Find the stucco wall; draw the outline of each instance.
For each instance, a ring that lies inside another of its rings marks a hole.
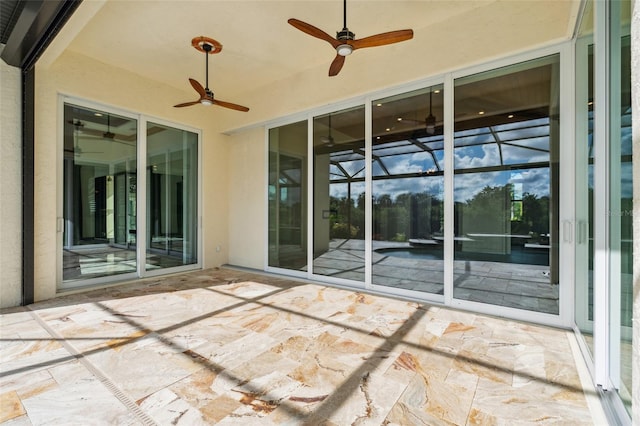
[[[53,298],[56,293],[56,274],[61,256],[62,234],[56,231],[56,219],[62,216],[61,155],[62,151],[58,134],[62,124],[59,97],[62,94],[148,116],[186,125],[202,130],[202,154],[203,211],[207,213],[202,216],[203,258],[205,267],[218,266],[228,262],[226,250],[215,251],[217,246],[224,248],[228,247],[228,163],[228,137],[221,134],[217,124],[228,120],[228,115],[237,112],[214,107],[209,108],[197,105],[190,108],[176,109],[172,106],[191,95],[187,79],[184,92],[151,81],[143,76],[124,71],[75,53],[67,51],[46,67],[39,66],[36,71],[36,95],[38,102],[36,107],[35,186],[35,232],[36,236],[35,271],[35,301]]]
[[[263,270],[266,245],[266,202],[265,193],[267,184],[265,170],[267,162],[266,156],[265,131],[263,127],[258,127],[229,137],[229,181],[231,188],[229,195],[229,223],[228,227],[229,237],[229,263]]]
[[[21,281],[22,261],[21,252],[22,206],[21,158],[22,154],[21,141],[21,97],[21,72],[19,68],[13,67],[0,60],[0,158],[2,162],[0,169],[0,240],[2,244],[2,254],[0,258],[0,308],[15,306],[21,304]]]

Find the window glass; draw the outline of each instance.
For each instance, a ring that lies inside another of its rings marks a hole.
[[[314,197],[313,228],[314,249],[313,273],[357,281],[364,281],[365,251],[364,239],[365,213],[365,173],[364,106],[358,107],[314,117],[313,122],[313,153],[314,157],[313,182]]]
[[[69,282],[137,272],[136,251],[137,226],[136,197],[136,164],[137,120],[95,109],[64,104],[64,147],[63,208],[64,222],[63,245],[63,282]]]
[[[406,290],[437,294],[444,294],[444,241],[443,236],[444,216],[443,89],[442,84],[397,96],[372,101],[372,172],[373,221],[372,232],[372,284]]]
[[[455,117],[454,132],[454,298],[554,314],[559,314],[558,220],[559,158],[559,54],[455,80],[454,100]]]
[[[268,266],[296,270],[306,270],[307,260],[307,181],[306,177],[307,151],[307,122],[303,121],[270,129],[269,134],[269,185],[268,189],[269,205],[268,224],[269,228],[268,261]],[[332,169],[332,175],[340,172]]]
[[[152,270],[198,263],[197,219],[198,215],[198,134],[150,122],[147,125],[147,197],[146,270]]]

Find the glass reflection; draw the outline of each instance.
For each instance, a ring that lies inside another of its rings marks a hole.
[[[459,79],[455,81],[454,174],[454,298],[554,314],[559,312],[558,224],[559,98],[559,55],[548,57]]]
[[[137,120],[93,109],[64,104],[64,158],[63,199],[64,209],[63,260],[63,281],[67,282],[136,272],[136,158]]]
[[[198,165],[197,160],[198,134],[153,123],[147,123],[147,196],[146,269],[149,270],[193,264],[197,263],[197,222],[198,206],[197,187]]]
[[[269,266],[295,270],[306,270],[307,260],[307,183],[306,175],[307,151],[307,122],[305,121],[270,129],[269,134],[269,184],[268,188],[269,206],[269,216],[268,220],[269,232],[269,255],[268,262]]]
[[[364,106],[354,108],[317,117],[313,119],[314,179],[314,227],[313,231],[314,245],[313,273],[364,282],[364,251],[365,199]]]
[[[443,142],[443,86],[435,86],[409,93],[374,101],[372,105],[373,130],[372,175],[373,218],[372,237],[372,283],[395,288],[443,295],[444,276],[443,243],[444,210],[443,205],[444,191],[443,168],[444,163]]]

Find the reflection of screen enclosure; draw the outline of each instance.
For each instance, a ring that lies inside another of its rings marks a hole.
[[[558,314],[557,286],[559,279],[558,257],[559,119],[559,56],[555,55],[459,79],[455,83],[454,182],[455,284],[454,297],[469,300],[485,300],[496,304]],[[489,268],[482,264],[483,260],[494,262]],[[518,264],[516,279],[513,264]]]

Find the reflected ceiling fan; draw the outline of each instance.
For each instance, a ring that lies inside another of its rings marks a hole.
[[[418,120],[407,118],[398,118],[399,121],[409,121],[425,125],[426,133],[428,135],[434,135],[436,130],[436,118],[432,112],[432,100],[433,92],[434,91],[430,90],[429,95],[429,115],[423,120]],[[438,93],[438,91],[435,92]]]
[[[289,19],[288,23],[301,31],[319,39],[326,41],[336,50],[337,54],[330,66],[329,71],[329,76],[334,76],[338,74],[344,65],[345,57],[351,54],[354,50],[362,48],[381,46],[408,40],[413,37],[413,30],[407,29],[387,32],[359,39],[355,39],[355,34],[350,31],[347,27],[346,8],[346,0],[343,0],[343,29],[337,33],[335,38],[312,25],[294,18]]]
[[[235,110],[245,112],[249,111],[249,108],[236,104],[215,99],[214,94],[209,88],[208,83],[208,55],[219,53],[222,49],[222,45],[217,41],[207,37],[202,36],[192,39],[192,45],[196,50],[205,53],[206,65],[206,73],[205,88],[197,81],[189,77],[189,81],[191,85],[200,96],[198,100],[178,104],[173,106],[177,108],[191,106],[197,104],[201,104],[207,106],[212,105],[216,105]]]
[[[74,156],[79,156],[83,154],[102,154],[102,151],[85,151],[80,147],[78,139],[78,133],[84,130],[85,125],[82,121],[78,120],[75,120],[67,122],[73,126],[73,133],[72,137],[73,147],[71,148],[64,148],[64,152],[68,153]]]

